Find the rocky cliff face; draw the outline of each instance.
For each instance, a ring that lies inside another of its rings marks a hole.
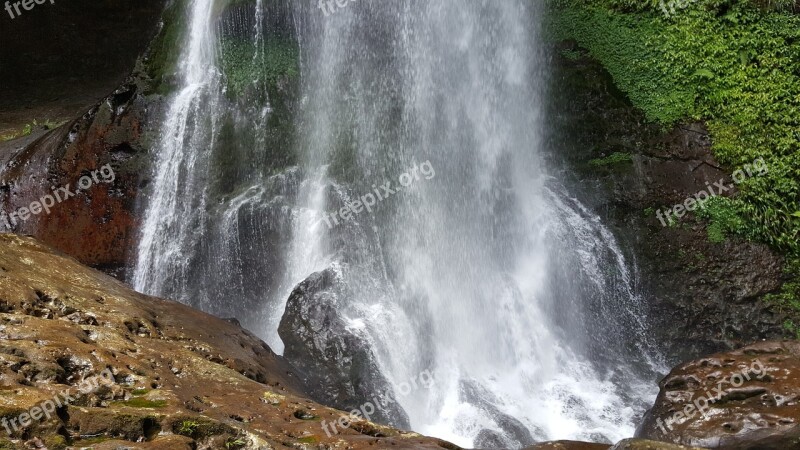
[[[654,336],[670,354],[670,361],[683,361],[713,352],[745,345],[756,340],[778,338],[784,335],[782,325],[784,317],[763,301],[764,296],[779,289],[782,281],[783,258],[763,245],[731,238],[722,243],[710,243],[704,222],[693,215],[674,225],[659,219],[657,212],[680,203],[721,180],[731,185],[731,175],[716,162],[710,150],[710,137],[701,123],[681,125],[666,131],[648,123],[617,89],[604,68],[567,42],[556,56],[552,117],[557,118],[553,143],[571,171],[563,176],[570,180],[584,202],[600,213],[632,253],[632,259],[638,261],[640,286],[645,294],[654,328]],[[735,187],[724,194],[732,196]]]
[[[119,282],[31,239],[5,234],[0,239],[0,448],[24,448],[22,442],[41,448],[59,449],[68,447],[165,449],[366,448],[458,448],[445,442],[380,426],[362,419],[349,418],[344,426],[338,420],[346,414],[304,399],[304,388],[290,366],[250,333],[233,324],[176,303],[135,293]]]
[[[134,2],[120,2],[112,0],[71,0],[38,2],[29,10],[22,8],[18,16],[15,11],[0,10],[0,83],[4,87],[0,92],[0,141],[4,135],[19,133],[24,126],[36,120],[40,123],[70,121],[86,112],[94,104],[114,91],[129,76],[137,58],[145,49],[156,33],[166,0],[141,0]]]
[[[152,136],[146,125],[159,106],[158,96],[145,97],[145,91],[150,89],[148,77],[141,65],[135,68],[136,63],[158,31],[166,0],[147,0],[124,6],[117,2],[76,0],[68,2],[46,2],[12,19],[7,16],[0,19],[0,84],[11,87],[0,92],[0,205],[5,214],[0,220],[0,230],[33,235],[90,265],[122,277],[135,234],[134,208]],[[82,178],[106,165],[113,169],[114,182],[94,182],[92,187],[74,195]],[[28,126],[31,135],[2,142]],[[46,212],[26,214],[32,207]],[[35,203],[46,203],[48,208],[36,207]]]

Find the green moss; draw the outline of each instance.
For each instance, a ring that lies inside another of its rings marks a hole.
[[[556,41],[573,41],[601,63],[613,77],[615,84],[650,121],[668,129],[677,122],[702,121],[707,123],[713,142],[712,150],[719,161],[733,172],[760,158],[764,159],[768,172],[747,178],[737,186],[740,192],[733,198],[713,198],[697,213],[706,223],[710,242],[721,242],[734,235],[766,243],[787,255],[786,282],[779,292],[767,296],[765,300],[786,317],[786,332],[800,338],[800,161],[800,55],[800,16],[785,10],[795,3],[788,0],[696,0],[666,16],[657,0],[552,0],[546,36]]]
[[[4,439],[0,439],[0,450],[22,450],[26,448],[26,447],[19,445],[16,444],[8,440]]]
[[[63,436],[59,435],[53,435],[47,437],[44,441],[45,447],[49,450],[65,450],[68,446],[69,443],[67,441]]]
[[[79,448],[87,447],[93,445],[99,444],[113,439],[115,439],[107,436],[97,436],[99,437],[86,438],[75,441],[76,446]]]
[[[0,136],[0,142],[3,142],[15,139],[21,137],[29,136],[35,129],[40,127],[45,130],[52,130],[61,126],[67,123],[67,120],[57,120],[45,119],[39,122],[36,118],[22,126],[22,128],[14,130]]]
[[[169,78],[177,72],[177,67],[182,47],[182,42],[187,30],[187,23],[186,12],[187,0],[172,0],[167,7],[162,17],[163,26],[158,35],[152,43],[149,49],[146,62],[147,75],[152,79],[153,84],[152,88],[159,94],[167,94],[173,87],[168,84]]]
[[[718,160],[733,171],[761,157],[770,171],[763,176],[751,177],[739,185],[740,194],[712,213],[709,236],[714,242],[737,233],[795,255],[800,255],[800,218],[794,216],[800,201],[800,113],[800,44],[800,16],[776,10],[782,8],[776,3],[751,0],[698,0],[668,17],[660,11],[658,0],[553,0],[547,35],[556,40],[574,40],[607,68],[620,90],[652,121],[668,127],[680,121],[707,121],[713,142],[713,150]]]
[[[604,158],[594,159],[589,161],[589,166],[599,167],[616,165],[617,164],[631,162],[633,157],[630,154],[618,152],[616,152]]]
[[[148,389],[135,389],[132,391],[132,395],[135,396],[143,396],[150,392],[150,390]]]
[[[225,444],[226,449],[232,450],[244,448],[247,444],[245,440],[237,438],[238,439],[229,439]]]
[[[265,82],[270,92],[277,88],[279,82],[296,78],[299,74],[299,50],[295,42],[275,38],[266,40],[262,49],[257,49],[253,41],[229,37],[222,40],[222,53],[221,57],[222,69],[225,75],[227,91],[231,98],[240,98],[246,95],[251,87],[255,86],[257,91],[259,82]]]
[[[173,424],[172,429],[174,433],[186,436],[196,440],[201,440],[213,436],[217,436],[227,434],[232,435],[236,435],[236,430],[226,425],[211,420],[204,417],[187,417],[180,418]]]
[[[776,309],[780,313],[786,315],[786,319],[784,323],[784,327],[789,334],[794,337],[800,340],[800,257],[790,257],[787,262],[784,268],[784,274],[790,279],[781,288],[779,292],[767,295],[765,301]]]

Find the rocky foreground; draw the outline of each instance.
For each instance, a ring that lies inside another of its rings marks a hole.
[[[263,449],[287,448],[306,449],[459,449],[451,443],[379,425],[308,400],[308,390],[288,362],[273,353],[267,345],[232,321],[221,320],[180,304],[138,294],[110,276],[89,268],[31,238],[0,234],[0,449]],[[799,449],[797,364],[800,359],[800,343],[762,343],[740,350],[681,365],[662,381],[662,392],[639,431],[640,437],[667,442],[632,439],[613,445],[561,441],[535,445],[529,450],[667,450],[691,448],[679,444],[732,449]],[[696,407],[704,413],[689,417],[676,415],[718,386],[725,379],[719,398]]]
[[[259,339],[234,324],[172,302],[137,294],[115,279],[85,266],[29,238],[0,234],[0,449],[32,448],[153,449],[391,448],[395,449],[458,448],[442,441],[377,425],[361,419],[333,431],[330,424],[343,416],[341,412],[307,400],[291,368]],[[99,376],[107,369],[113,376],[110,382]]]

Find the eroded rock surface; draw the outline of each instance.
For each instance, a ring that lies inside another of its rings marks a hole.
[[[31,238],[0,234],[0,418],[13,419],[48,400],[69,391],[76,398],[61,405],[54,414],[23,426],[18,420],[7,439],[0,437],[0,448],[23,448],[23,443],[54,449],[73,447],[150,449],[387,448],[458,448],[450,444],[358,420],[329,436],[322,430],[322,421],[335,422],[344,414],[303,398],[303,387],[287,363],[253,335],[231,323],[179,304],[135,293],[115,279],[80,264]],[[113,381],[83,393],[76,393],[77,385],[106,371],[113,373]]]
[[[660,382],[661,390],[653,408],[647,413],[643,424],[637,432],[639,437],[710,448],[775,450],[800,448],[800,377],[800,341],[762,342],[738,350],[718,354],[686,363],[674,369]]]

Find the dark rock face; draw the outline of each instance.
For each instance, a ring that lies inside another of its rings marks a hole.
[[[136,60],[156,33],[166,0],[138,0],[134,2],[122,2],[114,0],[55,0],[42,3],[12,19],[5,9],[0,10],[0,82],[4,88],[0,91],[0,135],[35,119],[68,120],[78,116],[122,84],[133,68]]]
[[[676,226],[663,226],[656,215],[656,210],[672,207],[723,178],[730,184],[730,173],[717,163],[710,150],[711,141],[703,124],[680,125],[666,133],[646,120],[613,85],[613,81],[600,65],[587,57],[571,60],[556,56],[552,116],[557,119],[551,144],[572,170],[564,175],[582,201],[603,217],[638,263],[640,284],[653,324],[654,340],[662,343],[669,361],[677,362],[747,344],[756,340],[782,338],[784,317],[762,301],[764,295],[776,291],[782,283],[783,258],[764,245],[731,238],[720,244],[710,243],[703,221],[688,215]],[[615,153],[629,154],[631,160],[605,164],[590,164],[590,160],[606,157]]]
[[[337,266],[312,275],[294,289],[289,299],[279,329],[279,334],[285,345],[284,356],[300,373],[309,389],[309,395],[317,401],[348,411],[359,409],[366,403],[371,403],[375,410],[372,420],[403,428],[409,428],[408,418],[396,400],[388,382],[380,372],[376,357],[372,351],[365,335],[355,327],[349,325],[345,313],[349,291],[342,279],[341,269]]]
[[[129,82],[118,89],[80,118],[52,131],[38,133],[29,139],[15,140],[0,145],[0,205],[7,214],[25,208],[64,187],[75,193],[82,178],[106,165],[106,178],[96,177],[91,187],[70,197],[62,190],[49,211],[30,216],[28,220],[0,220],[0,230],[32,235],[91,266],[124,277],[123,271],[135,238],[135,203],[142,171],[147,165],[148,132],[146,125],[148,112],[156,107],[141,94],[142,84],[132,77]]]
[[[734,351],[714,355],[686,363],[674,369],[660,382],[661,390],[654,406],[646,415],[643,423],[637,431],[639,437],[710,448],[775,450],[800,448],[800,382],[796,375],[800,370],[800,342],[762,342]]]

